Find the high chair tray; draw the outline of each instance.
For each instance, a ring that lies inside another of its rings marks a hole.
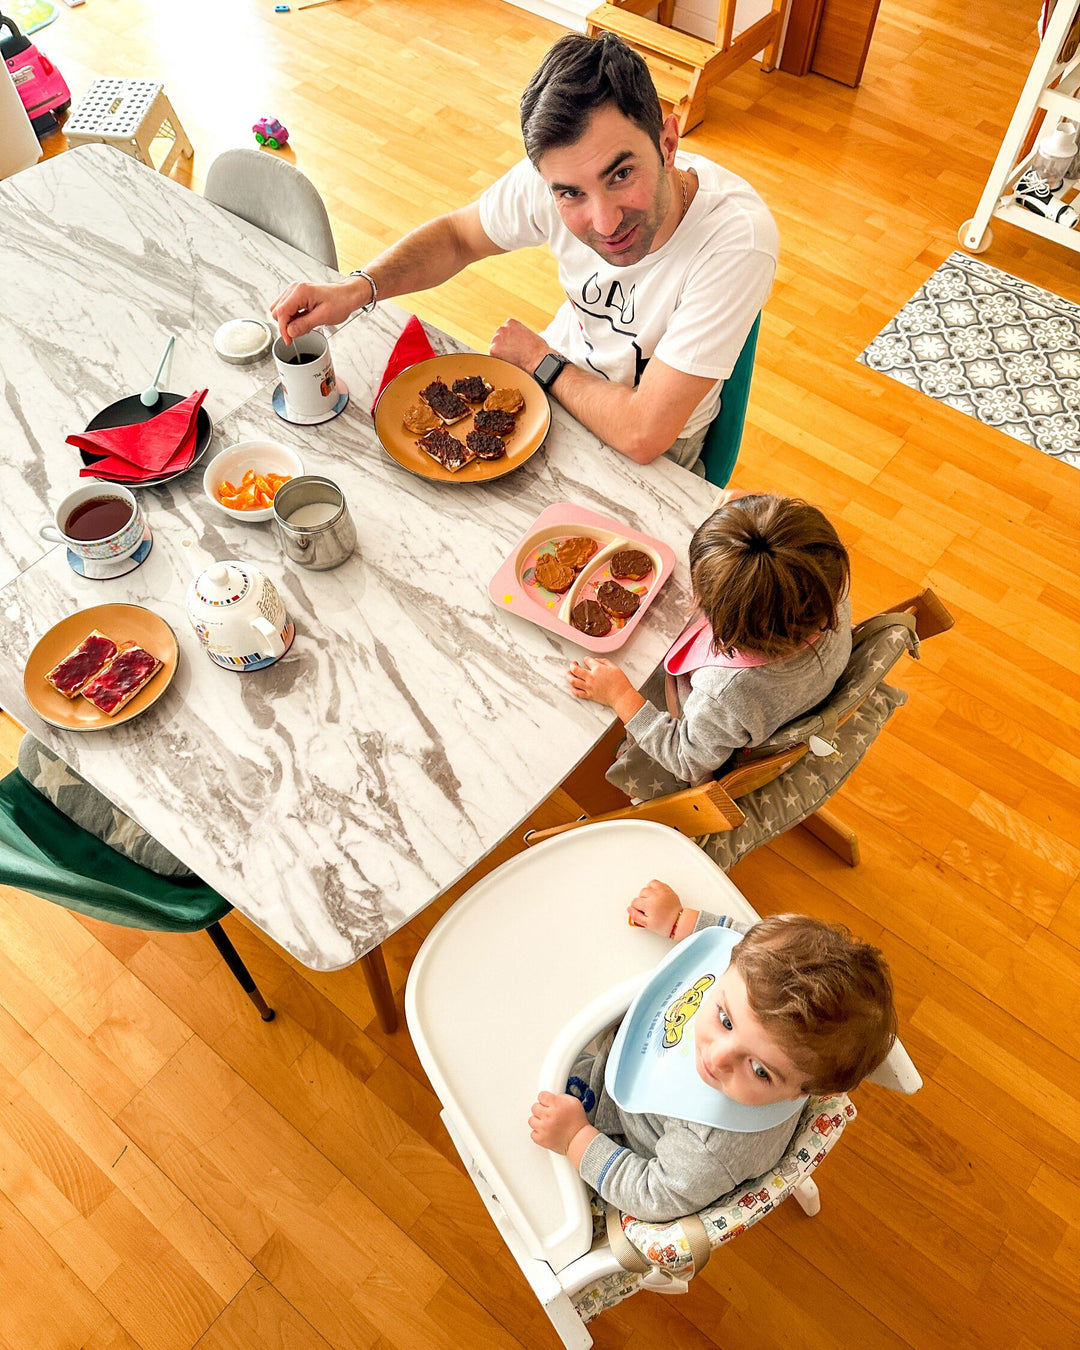
[[[691,840],[666,827],[640,820],[596,823],[550,839],[506,862],[466,893],[435,926],[413,962],[405,994],[406,1018],[418,1056],[450,1119],[530,1255],[560,1270],[591,1247],[592,1228],[586,1187],[566,1160],[531,1142],[527,1119],[539,1090],[563,1091],[570,1067],[591,1037],[620,1018],[643,980],[672,946],[666,938],[629,926],[625,907],[653,877],[671,884],[686,904],[752,921],[758,917],[728,878]]]

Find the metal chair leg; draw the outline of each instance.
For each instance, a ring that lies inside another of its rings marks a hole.
[[[275,1011],[269,1007],[232,942],[218,921],[207,926],[206,931],[236,979],[258,1011],[263,1021],[274,1020]]]

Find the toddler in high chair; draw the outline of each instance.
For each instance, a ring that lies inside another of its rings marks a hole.
[[[582,1053],[572,1069],[565,1094],[541,1092],[528,1120],[534,1142],[566,1156],[589,1186],[618,1209],[650,1222],[665,1222],[699,1211],[744,1182],[764,1173],[781,1159],[797,1127],[807,1096],[850,1090],[885,1059],[897,1032],[891,978],[882,954],[844,930],[804,915],[776,915],[751,925],[684,907],[672,888],[654,879],[629,904],[631,923],[671,937],[679,945],[658,966],[618,1026],[605,1031],[596,1050]]]
[[[624,723],[630,738],[605,776],[636,801],[710,780],[737,751],[760,744],[779,727],[825,700],[848,663],[851,650],[848,555],[831,524],[818,509],[794,498],[729,493],[695,533],[689,547],[691,583],[699,612],[673,645],[656,675],[639,694],[618,667],[606,659],[572,663],[568,677],[574,696],[607,704]],[[659,768],[676,781],[664,783]]]

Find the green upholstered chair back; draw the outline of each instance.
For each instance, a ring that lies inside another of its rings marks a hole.
[[[706,479],[720,488],[726,486],[735,467],[742,439],[760,322],[760,313],[750,331],[730,376],[723,384],[720,408],[708,429],[702,446],[701,459]]]
[[[227,914],[232,906],[198,877],[163,877],[129,860],[75,824],[29,784],[16,770],[0,780],[0,883],[26,891],[85,915],[126,927],[169,932],[189,932],[204,929]]]

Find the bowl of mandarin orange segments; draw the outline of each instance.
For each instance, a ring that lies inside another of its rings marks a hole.
[[[267,521],[273,516],[273,497],[284,482],[303,474],[303,465],[298,455],[283,445],[267,440],[252,440],[235,444],[224,449],[210,461],[205,470],[203,480],[205,494],[213,504],[230,517],[250,522]]]

